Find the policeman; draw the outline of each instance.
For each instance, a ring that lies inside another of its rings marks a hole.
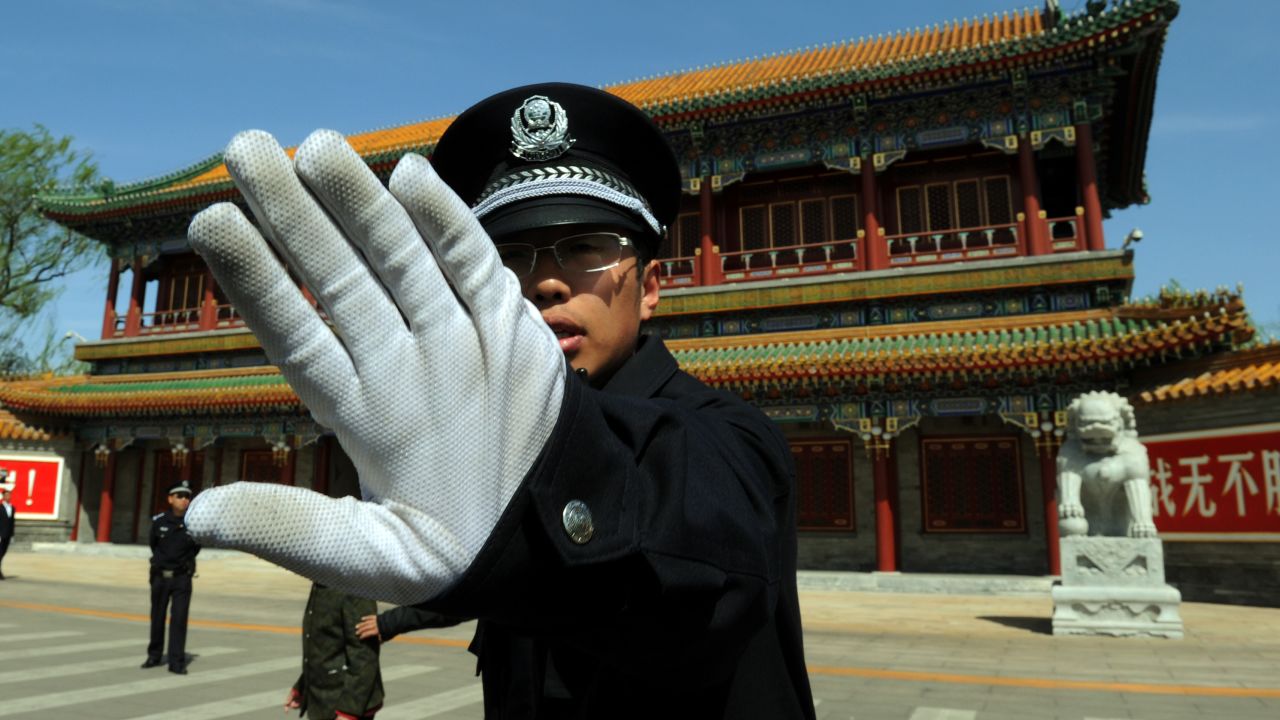
[[[192,591],[192,580],[200,547],[187,531],[184,518],[192,497],[192,491],[188,482],[184,480],[168,488],[167,501],[171,509],[153,517],[150,538],[150,546],[153,552],[150,564],[151,606],[151,632],[146,661],[140,666],[145,669],[161,665],[164,642],[166,612],[172,604],[168,660],[170,673],[187,675],[185,649],[188,613]]]
[[[266,350],[319,422],[331,427],[358,471],[365,503],[272,484],[237,483],[205,492],[192,507],[191,526],[202,542],[248,550],[329,586],[438,613],[479,619],[476,640],[487,718],[677,717],[812,720],[815,714],[805,665],[796,583],[795,470],[779,426],[740,398],[707,387],[682,371],[661,341],[639,329],[656,311],[660,289],[659,246],[680,207],[681,169],[662,133],[641,110],[604,91],[552,82],[499,93],[457,117],[429,160],[408,154],[384,186],[342,137],[322,130],[307,138],[292,159],[264,132],[247,132],[235,138],[223,156],[258,223],[230,204],[215,205],[195,217],[188,235]],[[326,325],[279,257],[316,296],[334,327]]]

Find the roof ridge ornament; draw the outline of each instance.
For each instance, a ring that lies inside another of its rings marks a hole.
[[[568,116],[561,105],[545,96],[537,95],[527,98],[514,112],[511,119],[512,142],[511,153],[521,159],[531,161],[544,161],[556,158],[568,151],[575,141],[568,133]]]

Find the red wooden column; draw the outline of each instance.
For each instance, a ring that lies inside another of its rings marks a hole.
[[[1048,566],[1051,575],[1061,575],[1061,568],[1058,517],[1056,497],[1056,443],[1038,443],[1037,445],[1040,467]]]
[[[131,538],[132,543],[138,541],[140,517],[144,512],[149,514],[152,509],[143,507],[142,488],[144,487],[146,459],[146,450],[140,446],[138,449],[138,465],[136,474],[135,497],[135,504],[133,518],[133,524]]]
[[[203,278],[203,296],[201,306],[199,322],[199,329],[203,331],[216,329],[217,306],[214,288],[214,279],[211,271],[206,268]]]
[[[701,181],[700,196],[700,220],[701,230],[699,262],[699,285],[718,285],[723,283],[723,274],[719,253],[714,240],[714,222],[712,184],[710,177],[703,177]]]
[[[126,317],[125,332],[125,337],[135,337],[141,334],[141,317],[145,288],[143,277],[143,267],[141,259],[135,259],[132,266],[133,275],[129,306]]]
[[[118,452],[114,450],[107,456],[100,496],[100,502],[96,538],[97,542],[110,542],[111,527],[113,515],[113,507],[114,503],[113,494]]]
[[[331,447],[329,436],[322,436],[316,442],[314,454],[312,489],[319,493],[327,495],[329,491],[329,467]]]
[[[881,227],[878,216],[878,195],[873,158],[869,156],[862,158],[861,169],[861,198],[863,213],[864,247],[866,253],[863,267],[868,270],[885,269],[889,267],[887,246],[881,233]]]
[[[1023,195],[1023,202],[1028,237],[1026,241],[1026,250],[1029,255],[1042,255],[1052,253],[1048,242],[1045,221],[1041,216],[1042,210],[1039,195],[1038,180],[1035,168],[1033,151],[1028,137],[1021,135],[1018,139],[1019,163],[1019,177]]]
[[[1088,121],[1075,125],[1076,143],[1077,170],[1084,210],[1084,228],[1087,249],[1091,251],[1100,251],[1105,249],[1101,208],[1097,185],[1095,160],[1093,152],[1091,125]]]
[[[876,524],[877,570],[883,572],[893,572],[897,570],[896,557],[894,503],[891,496],[890,465],[890,441],[883,441],[878,435],[871,443],[887,443],[882,447],[868,446],[873,466],[873,481]]]
[[[105,306],[101,339],[111,338],[114,334],[116,317],[115,304],[119,281],[120,265],[116,260],[112,259]]]
[[[87,471],[87,466],[91,459],[91,453],[88,449],[81,452],[81,460],[76,485],[76,499],[73,524],[70,536],[70,541],[75,543],[78,539],[78,535],[83,495],[85,474]]]

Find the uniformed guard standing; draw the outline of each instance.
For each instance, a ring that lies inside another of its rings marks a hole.
[[[184,518],[192,497],[192,490],[186,480],[169,487],[167,498],[170,509],[153,517],[149,544],[153,552],[150,564],[151,606],[151,631],[146,660],[141,668],[155,667],[161,664],[164,641],[166,612],[172,603],[168,660],[169,672],[187,675],[185,649],[188,613],[192,591],[192,580],[200,547],[187,531]]]

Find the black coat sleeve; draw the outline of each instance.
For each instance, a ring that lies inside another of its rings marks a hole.
[[[377,625],[381,642],[388,642],[399,634],[424,629],[450,627],[466,622],[467,618],[445,615],[417,606],[399,606],[377,615]]]
[[[557,426],[541,457],[513,499],[477,560],[454,591],[427,605],[445,614],[472,615],[518,630],[548,635],[603,662],[626,663],[649,674],[665,672],[676,682],[693,674],[714,682],[716,671],[733,672],[723,660],[738,656],[755,631],[770,620],[777,604],[784,557],[794,540],[794,521],[788,516],[794,479],[789,448],[776,426],[758,410],[732,396],[708,388],[682,373],[675,373],[652,398],[603,393],[578,382],[568,382]],[[594,532],[585,543],[576,543],[564,529],[563,509],[573,499],[587,504]]]

